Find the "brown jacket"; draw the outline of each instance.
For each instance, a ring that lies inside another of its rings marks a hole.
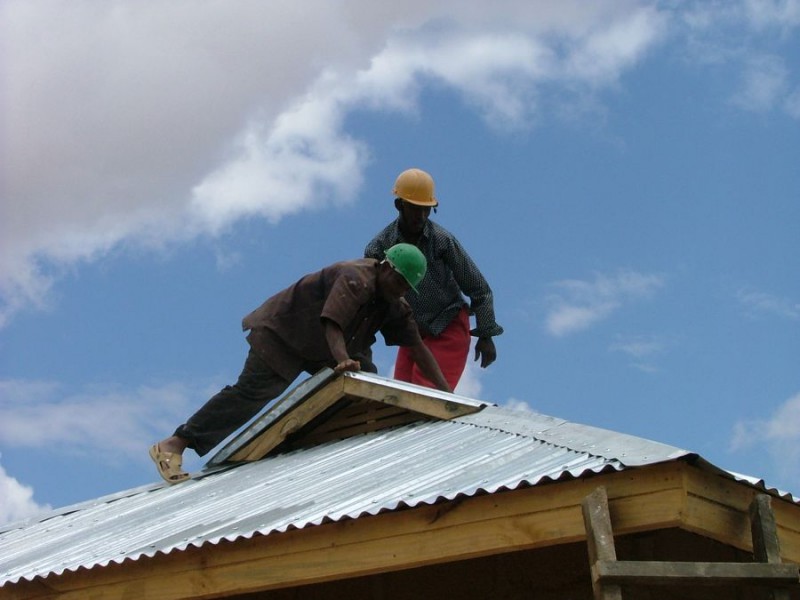
[[[349,355],[353,356],[366,350],[376,341],[375,334],[380,331],[387,345],[411,346],[421,341],[409,304],[403,299],[388,303],[378,295],[377,284],[379,261],[371,258],[336,263],[302,278],[296,283],[268,299],[258,308],[243,319],[242,330],[251,330],[250,342],[279,373],[292,379],[303,370],[312,370],[325,365],[334,366],[323,328],[322,319],[327,318],[338,324],[342,330]]]

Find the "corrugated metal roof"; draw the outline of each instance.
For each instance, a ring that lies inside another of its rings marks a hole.
[[[447,421],[426,421],[361,435],[249,463],[212,469],[176,486],[159,485],[147,486],[63,509],[41,518],[18,523],[0,531],[0,584],[114,563],[211,544],[273,533],[467,496],[521,487],[537,483],[687,457],[690,453],[671,446],[537,414],[488,406],[477,413]]]

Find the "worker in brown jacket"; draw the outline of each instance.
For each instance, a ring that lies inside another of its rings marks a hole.
[[[337,372],[360,370],[361,364],[353,358],[371,347],[379,330],[387,344],[408,348],[422,372],[443,391],[452,391],[431,353],[422,341],[410,307],[403,297],[409,289],[415,289],[427,270],[427,260],[417,248],[408,244],[398,244],[386,250],[384,260],[364,259],[336,263],[317,272],[305,276],[293,285],[270,298],[243,320],[243,330],[248,330],[249,353],[237,383],[226,387],[213,397],[169,437],[153,445],[150,454],[162,478],[173,485],[190,477],[182,469],[182,453],[189,447],[202,456],[257,413],[269,402],[285,391],[301,372],[314,373],[327,365]]]

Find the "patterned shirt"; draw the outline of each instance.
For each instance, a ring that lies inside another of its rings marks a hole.
[[[475,316],[476,326],[470,334],[477,337],[488,337],[500,335],[504,330],[495,320],[492,291],[482,274],[456,238],[448,231],[433,221],[427,220],[417,245],[428,261],[427,273],[418,286],[419,295],[410,290],[406,297],[414,312],[414,316],[420,327],[434,335],[439,335],[466,304],[463,294],[470,298],[470,313]],[[407,241],[401,233],[398,218],[381,231],[365,248],[365,257],[383,259],[386,251],[395,244]]]

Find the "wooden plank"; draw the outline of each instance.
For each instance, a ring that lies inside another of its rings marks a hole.
[[[399,415],[409,415],[409,411],[402,408],[389,406],[373,401],[354,400],[355,406],[349,406],[345,412],[344,410],[336,413],[335,417],[315,428],[313,432],[320,433],[348,428],[371,422],[376,422]],[[424,418],[420,415],[413,413],[413,418],[417,419]]]
[[[263,434],[256,438],[249,444],[239,450],[231,457],[231,461],[252,461],[261,459],[271,450],[281,443],[289,435],[298,430],[343,397],[342,386],[343,377],[335,380],[307,399],[270,426]]]
[[[775,520],[771,508],[770,497],[764,494],[758,494],[750,505],[750,515],[754,557],[758,562],[777,564],[781,563],[780,549]]]
[[[725,477],[697,469],[687,468],[685,474],[687,496],[684,514],[684,527],[688,530],[743,550],[752,551],[752,539],[748,514],[748,508],[755,494],[754,490]]]
[[[616,562],[616,554],[608,506],[608,501],[605,489],[601,487],[585,498],[582,504],[582,511],[586,533],[594,600],[621,600],[621,587],[612,583],[607,585],[602,581],[597,569],[597,564],[602,561]]]
[[[398,407],[386,405],[375,401],[346,396],[339,402],[344,406],[341,410],[336,406],[336,412],[326,419],[326,412],[318,419],[323,421],[316,427],[314,420],[309,425],[313,428],[306,427],[298,439],[291,442],[291,448],[314,445],[337,439],[341,439],[421,420],[430,419],[423,415]]]
[[[771,501],[769,496],[765,494],[757,494],[750,506],[750,515],[754,558],[760,562],[775,565],[781,565],[780,547],[775,519],[771,506]],[[772,589],[772,600],[790,600],[790,594],[788,589]]]
[[[750,532],[750,524],[746,509],[742,511],[737,511],[730,507],[717,504],[705,498],[689,495],[686,499],[686,506],[683,517],[684,521],[684,528],[692,532],[713,539],[727,545],[747,551],[752,551],[752,538]]]
[[[482,408],[427,395],[423,392],[416,392],[383,385],[372,381],[368,382],[349,377],[343,377],[345,393],[359,397],[378,401],[388,405],[398,406],[421,414],[446,420],[474,413]]]
[[[337,410],[335,417],[335,421],[347,421],[360,420],[366,418],[366,416],[375,412],[376,408],[386,408],[380,404],[373,401],[369,401],[344,395],[341,409]],[[320,427],[324,427],[327,423],[323,423]]]
[[[320,444],[328,441],[347,438],[373,431],[375,431],[419,421],[421,416],[412,414],[407,411],[403,411],[390,418],[384,418],[360,424],[345,428],[329,429],[322,431],[315,430],[303,436],[302,443],[303,446]]]
[[[797,503],[772,497],[771,502],[772,511],[776,522],[777,531],[780,541],[780,549],[782,558],[784,562],[791,562],[800,564],[800,507]]]
[[[603,486],[597,488],[582,501],[582,513],[586,534],[592,581],[593,592],[595,600],[622,600],[621,587],[617,585],[604,583],[596,567],[600,562],[616,562],[616,554],[613,533],[608,506],[608,500],[606,490]]]
[[[608,505],[608,500],[605,488],[601,486],[596,489],[582,501],[582,512],[587,535],[587,540],[589,547],[589,556],[592,563],[599,561],[616,561],[616,553]]]
[[[683,585],[704,586],[727,585],[789,586],[800,586],[800,573],[797,565],[753,563],[711,562],[671,562],[649,561],[599,561],[596,566],[598,574],[603,582],[610,582],[622,585]]]
[[[616,497],[616,490],[612,488],[608,490],[610,506],[614,519],[614,528],[619,536],[623,530],[626,533],[635,533],[654,529],[677,528],[682,526],[682,518],[685,499],[685,491],[679,487],[654,490],[643,488],[640,493]],[[677,479],[676,486],[681,482]],[[654,527],[657,522],[658,526]]]
[[[685,465],[684,470],[687,494],[685,511],[683,517],[683,527],[688,530],[744,550],[752,551],[752,535],[748,516],[750,504],[759,492],[750,486],[735,481],[729,478]],[[780,547],[783,560],[800,564],[800,507],[795,503],[771,496],[771,505],[776,524],[776,531],[781,542]]]

